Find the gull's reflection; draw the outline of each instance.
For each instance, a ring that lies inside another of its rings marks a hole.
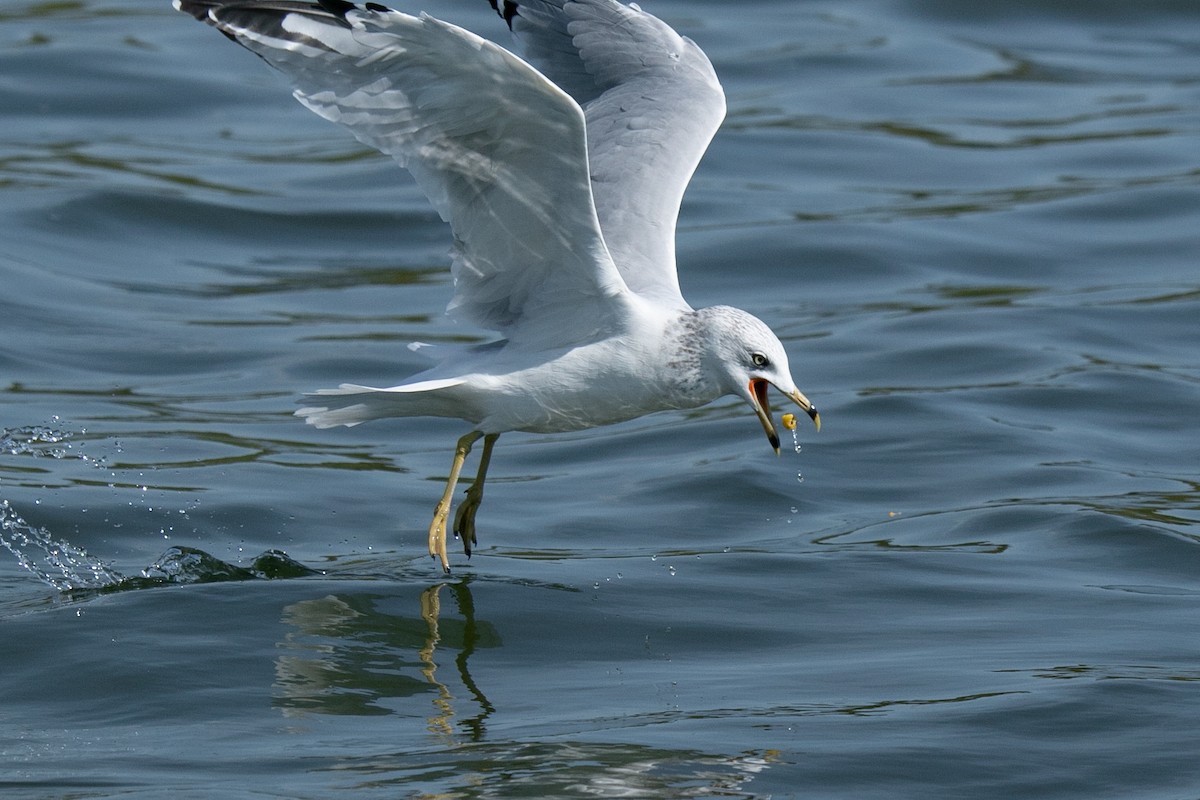
[[[475,620],[474,605],[467,578],[426,587],[417,598],[403,594],[343,594],[302,601],[286,606],[281,619],[289,629],[279,644],[280,655],[276,658],[275,705],[290,717],[312,713],[349,715],[426,714],[428,730],[440,738],[462,737],[473,742],[483,738],[486,720],[495,710],[470,674],[469,661],[476,649],[500,646],[500,639],[492,625]],[[432,693],[432,713],[419,712],[411,700]],[[453,598],[458,614],[445,616],[441,604],[446,597]],[[438,660],[452,653],[457,674],[447,672]]]
[[[464,621],[455,659],[459,680],[471,696],[479,709],[479,713],[461,722],[464,731],[472,741],[480,741],[484,732],[484,722],[495,709],[476,684],[469,670],[469,660],[476,648],[479,637],[474,615],[473,597],[465,580],[457,582],[437,584],[424,590],[420,599],[422,617],[426,622],[428,634],[426,646],[419,651],[423,674],[430,685],[436,687],[437,695],[434,704],[439,713],[429,718],[429,731],[449,736],[453,734],[452,720],[455,716],[453,696],[447,686],[437,678],[438,665],[434,659],[441,636],[439,628],[441,608],[440,592],[449,585],[457,604],[458,610]],[[498,644],[498,636],[493,636],[493,641]]]

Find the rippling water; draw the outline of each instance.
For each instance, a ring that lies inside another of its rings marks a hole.
[[[801,388],[821,407],[825,427],[776,460],[747,409],[734,402],[567,436],[505,436],[498,447],[476,555],[445,579],[423,555],[425,530],[460,424],[404,420],[317,432],[290,416],[300,392],[345,381],[390,381],[424,367],[408,341],[476,341],[482,334],[446,321],[448,232],[402,172],[295,104],[279,76],[195,22],[151,0],[6,1],[0,17],[0,538],[0,593],[5,691],[0,777],[5,797],[548,797],[1194,797],[1200,794],[1200,434],[1200,190],[1197,10],[1193,2],[644,2],[708,50],[730,95],[730,116],[687,196],[680,242],[683,290],[694,304],[740,304],[782,332]],[[499,36],[483,0],[433,0],[427,9]]]

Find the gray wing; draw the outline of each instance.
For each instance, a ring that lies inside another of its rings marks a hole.
[[[592,191],[603,234],[614,262],[631,290],[666,304],[687,307],[680,294],[675,259],[675,227],[683,194],[702,156],[725,115],[725,97],[711,64],[699,47],[650,14],[612,0],[490,0],[510,26],[521,47],[522,55],[582,105],[586,117]]]
[[[392,156],[412,173],[443,219],[449,222],[455,235],[453,312],[517,340],[535,341],[546,346],[572,344],[619,324],[629,293],[605,246],[592,198],[587,165],[585,119],[577,103],[528,64],[502,48],[460,28],[424,15],[414,17],[370,3],[360,8],[342,0],[175,0],[177,8],[209,23],[289,76],[301,103],[323,117],[346,126],[359,140]]]

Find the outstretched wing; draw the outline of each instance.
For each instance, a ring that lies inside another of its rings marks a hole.
[[[346,126],[359,140],[392,156],[412,174],[455,235],[453,313],[517,339],[536,337],[548,346],[570,344],[611,326],[629,293],[605,246],[591,194],[583,114],[577,103],[528,64],[502,48],[460,28],[424,15],[413,17],[369,2],[361,8],[343,0],[174,0],[177,8],[209,23],[289,76],[301,103],[323,117]]]
[[[611,255],[630,289],[665,304],[686,306],[680,294],[675,261],[675,227],[683,194],[702,156],[725,116],[725,97],[711,64],[700,48],[651,14],[612,0],[491,0],[521,44],[520,54],[579,102],[585,111],[593,194],[602,230]]]

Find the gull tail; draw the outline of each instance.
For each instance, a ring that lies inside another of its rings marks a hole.
[[[378,388],[344,383],[338,389],[323,389],[304,396],[322,404],[302,407],[294,412],[296,416],[303,417],[307,423],[318,428],[329,428],[341,425],[351,427],[374,419],[409,416],[461,416],[461,409],[456,409],[457,404],[442,391],[464,384],[462,379],[430,380],[387,388]]]

